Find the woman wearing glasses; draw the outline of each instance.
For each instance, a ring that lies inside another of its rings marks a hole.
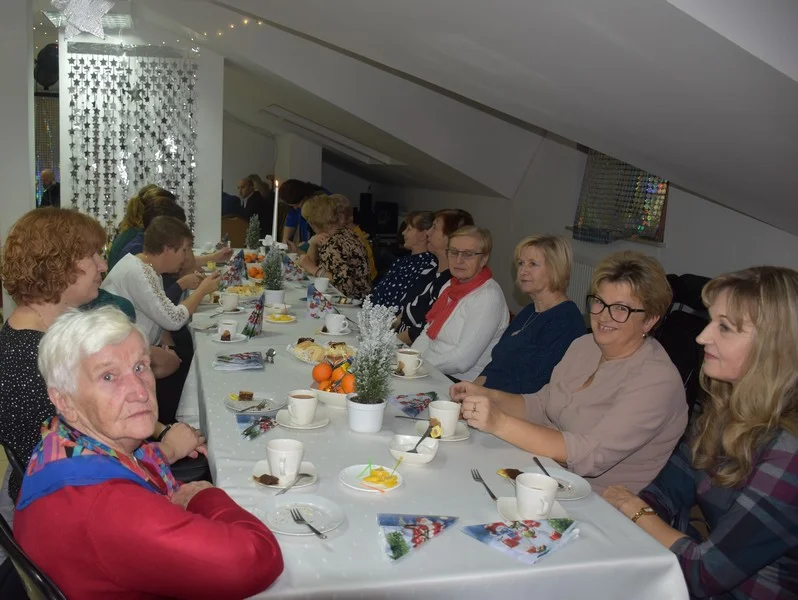
[[[459,228],[450,236],[447,249],[448,263],[452,278],[444,288],[426,316],[427,326],[412,346],[423,354],[423,359],[454,379],[474,380],[480,374],[490,360],[491,351],[508,325],[509,313],[502,291],[487,265],[492,247],[492,239],[489,231],[473,226]]]
[[[450,391],[452,398],[463,403],[462,413],[470,425],[491,433],[533,454],[550,457],[590,480],[595,491],[599,492],[611,485],[623,485],[636,493],[651,482],[665,464],[687,425],[687,407],[681,377],[662,346],[647,335],[669,307],[672,293],[663,270],[657,261],[640,253],[625,251],[608,256],[595,269],[588,304],[590,310],[592,333],[575,340],[554,370],[550,383],[534,394],[510,394],[466,383],[455,384]]]

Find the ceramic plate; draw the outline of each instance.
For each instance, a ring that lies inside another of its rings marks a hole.
[[[407,379],[409,380],[422,378],[427,377],[430,375],[426,368],[422,365],[416,370],[415,374],[411,376],[405,375],[399,375],[394,369],[393,375],[398,378],[403,379]]]
[[[248,337],[240,333],[233,335],[230,340],[222,340],[220,335],[218,332],[209,336],[213,341],[221,343],[238,343],[242,342],[247,341]]]
[[[292,356],[301,361],[305,363],[313,365],[318,365],[319,361],[310,360],[304,356],[304,351],[297,351],[293,344],[289,344],[286,349]],[[348,344],[347,344],[356,354],[357,348]],[[321,345],[324,346],[323,342]]]
[[[402,486],[403,482],[403,477],[399,472],[393,473],[397,476],[398,484],[391,488],[386,488],[380,485],[367,482],[363,483],[362,481],[369,473],[367,464],[360,464],[348,467],[342,470],[339,474],[339,480],[346,486],[355,490],[370,493],[378,493],[391,492]],[[386,470],[390,473],[393,468],[379,465],[371,465],[373,469],[382,468]]]
[[[334,337],[337,336],[344,336],[348,335],[352,333],[352,331],[347,322],[347,326],[341,331],[337,333],[331,333],[327,331],[320,330],[316,331],[316,334],[324,336]]]
[[[281,401],[276,400],[269,394],[255,393],[253,401],[244,401],[233,399],[229,396],[224,400],[225,405],[232,410],[242,410],[259,404],[264,400],[268,400],[267,404],[263,409],[247,411],[240,414],[253,415],[266,415],[274,412],[286,406],[287,402],[283,400]],[[231,394],[231,396],[237,396],[237,394]]]
[[[293,482],[294,478],[290,478],[286,481],[281,480],[279,484],[271,485],[263,484],[255,479],[262,475],[271,475],[271,471],[267,460],[261,460],[255,464],[252,474],[253,478],[253,484],[259,487],[278,489],[282,489]],[[291,487],[295,489],[309,486],[316,482],[318,478],[316,467],[310,461],[302,461],[300,465],[299,472],[311,475],[311,477],[304,477]]]
[[[497,501],[497,508],[500,516],[506,521],[520,521],[524,520],[518,514],[516,497],[499,497]],[[563,508],[561,504],[555,500],[549,515],[547,518],[569,518],[567,511]]]
[[[291,429],[304,430],[321,428],[326,426],[330,421],[329,417],[327,417],[323,409],[317,408],[313,421],[307,425],[299,425],[294,423],[287,409],[284,409],[277,412],[276,416],[276,420],[279,425]]]
[[[465,422],[461,421],[458,421],[455,432],[452,436],[443,436],[438,439],[442,442],[454,442],[467,440],[470,436],[469,430]],[[429,425],[429,420],[423,420],[416,423],[416,431],[419,435],[423,435]]]
[[[551,476],[564,486],[564,489],[557,491],[556,499],[562,501],[582,499],[591,493],[592,489],[589,483],[582,477],[565,469],[558,467],[545,465],[547,470]],[[535,466],[528,466],[521,470],[525,472],[541,473],[540,467]]]
[[[362,304],[362,300],[356,299],[349,299],[345,302],[340,301],[342,297],[339,296],[337,297],[334,296],[330,298],[333,305],[339,307],[358,307]]]
[[[345,522],[345,513],[339,505],[329,499],[319,496],[307,494],[286,494],[272,497],[254,512],[274,533],[292,536],[314,536],[313,532],[305,525],[295,523],[290,514],[290,508],[298,509],[304,518],[323,534],[334,530]]]
[[[283,317],[283,319],[276,319],[275,317],[279,315],[268,314],[264,316],[264,321],[276,324],[286,324],[296,322],[298,318],[294,315],[287,314],[278,316]]]

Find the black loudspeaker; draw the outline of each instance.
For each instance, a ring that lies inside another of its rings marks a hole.
[[[359,226],[373,238],[377,233],[377,222],[372,205],[372,193],[360,193],[360,199],[359,210],[357,214]]]
[[[391,202],[376,202],[374,211],[376,216],[377,230],[377,234],[397,234],[399,226],[399,209],[398,204]]]
[[[52,43],[45,46],[38,54],[34,68],[34,79],[47,90],[58,81],[59,76],[58,43]]]

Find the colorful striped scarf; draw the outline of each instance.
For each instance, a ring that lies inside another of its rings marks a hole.
[[[156,493],[171,497],[180,485],[173,476],[166,459],[156,444],[144,442],[133,453],[132,458],[117,451],[62,422],[58,415],[43,424],[41,441],[34,450],[28,465],[17,506],[19,511],[34,501],[69,486],[85,486],[98,484],[113,479],[125,479],[147,488]]]

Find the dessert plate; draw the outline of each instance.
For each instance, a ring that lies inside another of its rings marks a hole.
[[[233,394],[225,398],[224,402],[227,407],[235,411],[240,411],[257,405],[266,399],[267,403],[261,410],[248,410],[240,414],[253,415],[266,415],[274,412],[286,406],[287,402],[275,400],[271,394],[253,393],[253,400],[241,400],[230,398],[237,395]]]
[[[221,343],[234,343],[245,342],[248,338],[244,335],[240,333],[236,333],[235,335],[232,335],[230,340],[222,340],[221,336],[218,332],[209,336],[213,341]]]
[[[301,425],[294,423],[287,409],[279,410],[276,415],[276,420],[279,425],[290,429],[305,430],[322,428],[329,424],[330,420],[323,411],[317,408],[316,413],[312,422],[306,425]]]
[[[290,514],[290,509],[298,509],[303,517],[318,530],[323,533],[329,533],[344,523],[345,519],[345,513],[339,505],[329,499],[319,496],[307,494],[286,494],[272,497],[263,505],[255,510],[255,514],[275,533],[291,536],[313,536],[314,534],[307,525],[295,523]]]
[[[449,436],[443,436],[438,439],[442,442],[454,442],[467,440],[470,436],[470,432],[466,423],[462,421],[458,421],[453,435]],[[429,425],[429,420],[423,420],[416,423],[416,432],[420,435],[424,434]]]
[[[285,482],[281,478],[278,484],[264,484],[256,480],[260,475],[271,475],[270,467],[267,460],[261,460],[256,463],[253,469],[252,475],[254,484],[259,487],[278,489],[284,488],[292,483],[295,478],[288,478]],[[304,477],[291,487],[295,489],[309,486],[316,482],[318,478],[316,467],[310,461],[302,461],[299,468],[299,473],[305,473],[311,475],[311,477]]]
[[[363,479],[369,475],[368,464],[359,464],[344,468],[339,474],[339,479],[343,485],[352,489],[363,492],[372,493],[378,493],[391,492],[402,486],[404,480],[401,474],[397,472],[393,473],[397,478],[397,484],[392,487],[386,487],[379,484],[368,482],[363,482]],[[391,473],[392,469],[389,467],[378,465],[371,465],[372,469],[382,468]]]

